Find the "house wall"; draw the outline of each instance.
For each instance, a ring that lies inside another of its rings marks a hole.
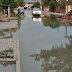
[[[66,13],[70,12],[71,9],[72,11],[72,5],[68,5],[67,4],[66,9],[61,9],[60,6],[56,7],[56,12],[59,13]]]
[[[65,9],[61,9],[59,5],[58,7],[57,5],[56,10],[55,12],[60,13],[65,13]]]
[[[66,13],[70,12],[71,9],[72,11],[72,5],[67,5],[66,8]]]

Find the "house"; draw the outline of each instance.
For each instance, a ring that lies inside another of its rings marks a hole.
[[[57,2],[60,1],[66,1],[64,0],[56,0]],[[65,0],[68,1],[72,1],[70,0]]]
[[[39,2],[40,4],[40,1],[28,1],[26,4],[30,9],[31,7],[34,3]]]

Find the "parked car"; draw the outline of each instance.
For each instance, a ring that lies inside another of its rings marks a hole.
[[[22,7],[18,9],[18,14],[24,14],[24,8]]]
[[[28,9],[28,5],[26,4],[24,7],[24,9]]]
[[[33,11],[32,14],[35,15],[41,15],[42,13],[40,9],[35,7],[34,9],[33,7]]]

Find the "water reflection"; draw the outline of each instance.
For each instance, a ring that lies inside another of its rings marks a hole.
[[[33,21],[37,21],[41,22],[42,21],[41,16],[33,16],[32,19]]]
[[[67,32],[68,32],[67,29],[68,27],[72,27],[72,22],[71,24],[72,21],[68,21],[64,20],[65,21],[61,21],[61,22],[65,28],[65,38],[67,38],[68,37]]]
[[[0,30],[0,39],[9,39],[9,38],[13,38],[13,33],[15,33],[18,29],[20,29],[20,26],[21,26],[21,22],[20,22],[22,19],[24,19],[23,15],[22,17],[18,15],[18,20],[17,21],[18,22],[18,25],[16,26],[15,27],[14,26],[7,29],[6,28],[4,29],[4,28]],[[0,72],[16,72],[16,62],[14,61],[7,62],[7,61],[0,61]],[[9,54],[11,55],[12,53],[10,54],[8,51]],[[14,27],[14,28],[13,27]],[[1,52],[0,52],[1,53]],[[0,55],[1,56],[1,55]]]
[[[0,38],[3,39],[9,38],[13,38],[12,32],[13,33],[15,33],[19,28],[20,30],[21,22],[20,21],[25,18],[20,16],[19,16],[17,21],[18,23],[18,27],[13,28],[3,29],[0,31]]]
[[[41,68],[42,72],[47,72],[51,71],[52,72],[52,71],[59,72],[72,72],[72,36],[68,37],[69,39],[69,44],[66,44],[66,45],[64,48],[62,44],[60,47],[56,46],[58,47],[54,47],[50,50],[42,50],[41,49],[40,54],[34,54],[30,55],[30,57],[34,57],[35,62],[36,61],[40,61],[41,60],[42,61]]]
[[[7,36],[1,37],[2,38],[13,38],[13,37],[12,33],[16,32],[18,28],[12,28],[8,29],[4,29],[3,32],[8,33]]]
[[[68,22],[64,21],[62,22],[58,20],[57,20],[55,16],[51,15],[50,17],[46,16],[43,17],[42,20],[44,26],[46,27],[50,26],[49,27],[53,29],[58,28],[61,26],[65,27],[65,33],[64,31],[65,35],[65,39],[66,37],[69,41],[68,45],[66,42],[65,47],[63,44],[60,46],[57,45],[55,46],[50,50],[48,50],[42,49],[39,54],[34,54],[30,55],[30,57],[34,57],[34,60],[37,61],[41,61],[41,68],[42,72],[72,72],[72,35],[68,35],[67,31],[68,33],[68,27],[71,27],[72,25],[71,21],[66,21]]]
[[[0,36],[5,36],[5,34],[1,29],[0,32]]]
[[[19,30],[15,33],[12,35],[16,38],[19,38],[20,42],[21,59],[21,66],[22,72],[41,72],[41,69],[44,72],[57,72],[55,71],[60,72],[58,71],[62,72],[59,70],[63,68],[60,68],[64,66],[64,64],[65,64],[66,67],[66,64],[64,63],[63,59],[63,57],[65,54],[66,53],[67,56],[66,50],[67,51],[68,49],[64,47],[62,45],[62,49],[64,50],[59,49],[57,49],[61,47],[60,44],[61,46],[62,42],[63,44],[68,43],[69,43],[69,40],[67,39],[71,38],[72,27],[70,31],[70,27],[66,26],[67,29],[65,29],[65,25],[62,26],[63,23],[60,24],[59,20],[58,20],[55,17],[54,22],[55,21],[57,20],[56,25],[55,22],[53,24],[53,22],[51,23],[52,20],[51,20],[48,22],[52,24],[50,25],[46,25],[46,28],[42,22],[36,22],[31,19],[32,18],[30,13],[30,15],[29,16],[30,11],[29,13],[26,12],[27,15],[24,20],[21,21],[22,25],[21,23],[21,26],[20,30]],[[54,49],[50,50],[52,51],[46,49],[51,49],[53,45],[58,45],[56,48],[54,47],[53,47]],[[66,30],[67,40],[65,37],[65,32]],[[43,18],[46,19],[46,20],[43,20],[46,22],[47,21],[46,16],[45,18]],[[64,52],[64,54],[62,57],[62,53]],[[32,57],[34,57],[35,61],[34,61]],[[59,61],[60,57],[61,59],[60,61],[62,62],[59,62]],[[30,55],[31,55],[31,57],[27,57]],[[65,60],[67,58],[65,55]],[[63,52],[60,53],[60,51],[63,51]],[[59,63],[63,63],[62,65]],[[39,62],[34,62],[37,61]],[[59,23],[57,23],[58,21]],[[60,46],[60,47],[57,47],[59,46]],[[69,72],[68,70],[67,72]],[[68,68],[68,65],[67,66]],[[59,68],[56,68],[57,67]],[[65,50],[65,52],[64,51]]]
[[[59,27],[64,26],[65,28],[65,38],[69,37],[68,36],[67,33],[68,35],[67,31],[68,32],[67,28],[70,27],[72,27],[72,21],[64,20],[59,20],[58,21],[57,16],[53,15],[49,15],[51,16],[46,16],[42,17],[42,21],[44,26],[47,27],[51,27],[49,28],[56,29],[57,28],[59,32]]]
[[[49,15],[51,16],[46,16],[42,17],[42,21],[44,26],[47,27],[49,26],[50,27],[53,29],[61,26],[63,24],[58,20],[57,19],[55,15]]]

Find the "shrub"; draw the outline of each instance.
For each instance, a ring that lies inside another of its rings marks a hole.
[[[40,8],[40,4],[41,3],[38,2],[34,3],[34,5],[30,8],[38,7],[36,8]]]
[[[58,6],[60,6],[61,9],[65,9],[65,2],[60,2],[59,1]]]
[[[57,4],[57,2],[53,0],[52,0],[49,2],[50,10],[51,11],[55,11]]]

